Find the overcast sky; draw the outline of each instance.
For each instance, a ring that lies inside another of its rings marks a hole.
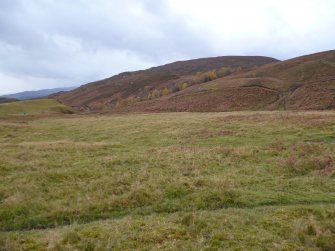
[[[262,55],[285,59],[314,52],[335,49],[335,0],[157,0],[0,0],[0,94],[4,94],[28,90],[78,85],[108,77],[120,72],[142,69],[182,59],[227,55]]]

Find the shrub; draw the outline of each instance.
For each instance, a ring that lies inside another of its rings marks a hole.
[[[156,89],[152,91],[151,94],[151,98],[157,98],[161,96],[161,92],[158,90]]]
[[[201,75],[201,81],[204,82],[208,82],[213,80],[217,78],[217,75],[215,70],[210,70],[212,71],[209,71]]]
[[[222,68],[216,71],[216,76],[219,78],[230,75],[233,71],[231,68],[223,67]]]
[[[164,88],[162,92],[163,96],[166,96],[170,94],[170,90],[168,88]]]
[[[138,97],[136,97],[132,95],[125,99],[118,100],[115,105],[116,107],[123,106],[139,101],[140,101],[140,98]]]
[[[127,103],[133,103],[139,100],[138,99],[138,98],[132,95],[133,96],[129,96],[127,99]]]
[[[188,83],[184,83],[182,84],[180,89],[183,90],[187,88],[188,88]]]

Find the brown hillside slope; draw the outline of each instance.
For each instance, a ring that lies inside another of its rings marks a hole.
[[[316,110],[331,109],[335,109],[335,51],[328,51],[280,62],[265,65],[251,71],[234,74],[208,82],[195,85],[179,92],[155,99],[113,108],[113,111],[198,111],[204,112],[211,111],[254,110],[305,110],[312,109]]]
[[[270,77],[277,79],[277,85],[270,85],[266,83],[262,83],[261,86],[271,88],[279,92],[279,97],[277,101],[268,107],[270,108],[277,109],[279,107],[287,109],[335,109],[335,50],[323,52],[296,58],[279,63],[266,65],[246,74],[241,75],[250,78],[255,77],[259,78]]]
[[[299,109],[303,110],[312,109],[335,109],[335,51],[328,51],[279,62],[244,67],[221,65],[215,68],[208,62],[203,61],[201,67],[191,62],[177,62],[172,64],[143,71],[134,73],[122,74],[105,81],[104,84],[92,84],[84,86],[93,98],[85,103],[90,110],[97,109],[113,112],[191,111],[204,111],[261,110],[281,110],[285,109],[292,110]],[[62,102],[82,108],[83,101],[77,99],[69,100],[60,96]],[[73,92],[67,93],[67,97],[74,95],[83,95],[83,90],[78,89]],[[98,96],[98,88],[105,88],[105,96]],[[148,88],[148,92],[143,94],[143,89]],[[141,83],[139,75],[144,78]],[[213,68],[217,71],[208,71]],[[178,85],[178,89],[172,89]],[[152,81],[153,76],[157,78]],[[180,85],[187,82],[185,86]],[[105,84],[109,81],[109,85]]]
[[[84,111],[100,110],[126,106],[135,102],[144,101],[150,98],[154,99],[162,95],[163,91],[171,93],[177,92],[189,86],[197,84],[202,82],[203,75],[201,74],[212,70],[219,70],[223,75],[234,74],[238,72],[244,72],[272,62],[277,62],[277,60],[269,57],[245,56],[224,56],[226,57],[205,58],[186,61],[181,61],[141,71],[123,73],[110,78],[84,85],[72,91],[55,95],[53,97],[66,104]]]

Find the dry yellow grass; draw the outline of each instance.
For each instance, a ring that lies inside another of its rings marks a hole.
[[[0,120],[0,229],[0,247],[4,250],[132,250],[136,249],[195,250],[239,249],[246,250],[295,250],[299,249],[328,250],[334,245],[335,230],[335,181],[334,177],[335,141],[335,112],[243,112],[221,113],[180,113],[97,116],[72,116],[32,119],[21,118]]]

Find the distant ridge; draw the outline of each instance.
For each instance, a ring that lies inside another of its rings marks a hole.
[[[62,88],[44,89],[40,90],[32,91],[27,91],[11,94],[1,96],[7,98],[12,98],[20,100],[23,100],[32,99],[45,97],[55,93],[62,92],[70,91],[76,88],[77,87],[66,87]]]

